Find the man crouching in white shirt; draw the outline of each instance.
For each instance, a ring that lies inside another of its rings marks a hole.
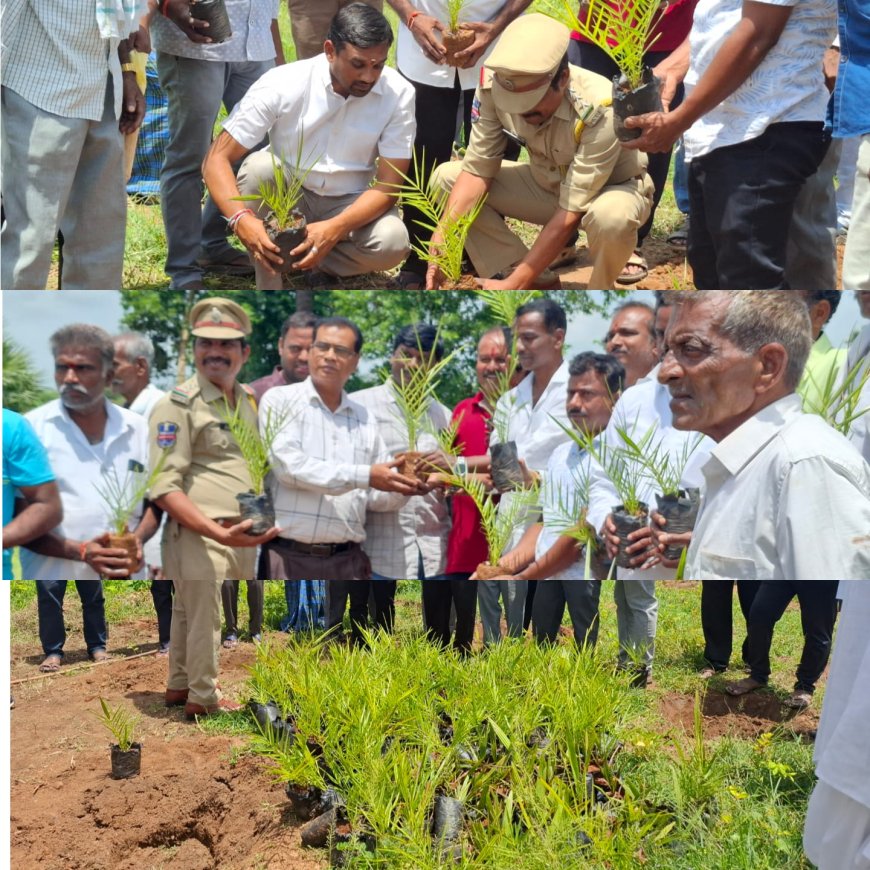
[[[658,379],[669,387],[675,427],[703,432],[718,443],[703,469],[705,479],[701,508],[688,553],[686,576],[695,579],[779,581],[762,583],[748,617],[748,661],[751,676],[726,687],[731,694],[740,695],[766,685],[770,674],[770,651],[773,629],[794,596],[800,601],[804,646],[794,693],[786,703],[795,708],[805,708],[828,661],[836,612],[837,581],[870,576],[870,468],[847,439],[815,415],[805,414],[796,391],[811,347],[811,325],[802,295],[780,291],[711,291],[680,296],[666,335],[667,346]]]
[[[396,190],[409,166],[415,132],[414,89],[396,70],[385,67],[393,36],[389,23],[378,11],[358,2],[342,8],[333,19],[322,55],[271,69],[254,84],[232,112],[203,163],[203,175],[214,202],[254,259],[257,289],[281,289],[281,272],[317,269],[322,275],[343,277],[392,268],[403,260],[410,250],[408,235],[396,208]],[[297,262],[284,262],[263,224],[268,210],[261,205],[257,214],[237,200],[241,194],[256,195],[263,183],[275,185],[273,161],[282,163],[289,184],[297,155],[300,166],[295,166],[303,189],[298,207],[308,222],[306,239],[290,252]],[[270,147],[254,151],[268,134]],[[245,157],[236,181],[234,169]]]

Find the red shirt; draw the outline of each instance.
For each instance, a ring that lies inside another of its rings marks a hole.
[[[452,523],[448,540],[446,573],[473,573],[479,564],[487,560],[488,550],[485,537],[481,528],[479,513],[471,497],[458,492],[452,499]],[[453,411],[452,420],[459,420],[457,432],[457,442],[462,445],[461,456],[479,456],[487,453],[489,445],[489,433],[486,422],[492,417],[483,402],[485,397],[481,391],[474,396],[461,401]]]
[[[271,374],[262,377],[254,381],[248,385],[253,392],[258,404],[265,392],[274,387],[289,385],[290,383],[286,378],[282,367],[277,364]]]
[[[670,52],[677,48],[685,39],[691,30],[694,10],[698,0],[677,0],[670,4],[650,34],[649,50],[653,52]],[[572,30],[571,38],[586,42],[590,42],[587,38]]]

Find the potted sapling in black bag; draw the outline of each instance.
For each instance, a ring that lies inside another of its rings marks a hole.
[[[657,510],[666,520],[665,532],[669,534],[682,534],[694,530],[700,504],[700,492],[696,489],[685,489],[681,487],[682,478],[686,467],[692,455],[703,439],[703,435],[699,434],[693,438],[685,440],[679,453],[675,454],[667,449],[661,441],[654,450],[648,451],[645,457],[640,457],[646,464],[650,475],[656,482],[660,491],[656,494]],[[664,555],[667,560],[680,560],[684,547],[670,544],[665,550]]]
[[[497,440],[490,444],[491,476],[495,487],[500,493],[523,487],[523,475],[516,442],[509,439],[510,423],[516,400],[515,394],[511,392],[510,384],[517,370],[517,341],[514,328],[518,309],[536,296],[535,291],[497,291],[478,289],[477,293],[492,311],[498,323],[512,330],[508,364],[506,370],[498,375],[498,393],[500,397],[493,414],[492,425]]]
[[[276,271],[286,272],[296,262],[306,255],[291,256],[291,252],[307,238],[307,219],[297,207],[302,197],[304,182],[320,158],[311,159],[310,155],[302,161],[303,138],[300,133],[295,162],[288,167],[283,155],[278,159],[270,152],[273,170],[271,178],[261,183],[258,193],[237,196],[234,200],[246,202],[261,202],[267,213],[263,223],[271,241],[278,246],[282,264],[272,264]]]
[[[232,30],[225,0],[190,0],[190,13],[192,18],[208,22],[208,28],[198,32],[210,38],[212,44],[224,43],[232,37]]]
[[[111,746],[111,776],[115,779],[123,779],[139,775],[141,767],[141,744],[133,739],[138,717],[126,711],[120,705],[114,709],[110,708],[106,701],[100,697],[101,713],[97,714],[99,720],[107,729],[115,742]]]
[[[565,0],[564,5],[556,10],[543,9],[596,45],[609,56],[620,70],[620,75],[613,78],[613,98],[614,130],[619,141],[629,141],[640,137],[642,130],[625,128],[625,118],[663,110],[661,99],[661,82],[644,63],[644,56],[657,40],[649,38],[668,6],[659,0],[590,0],[581,4],[579,16]]]
[[[275,440],[290,418],[288,410],[276,414],[268,410],[262,430],[241,415],[242,401],[231,412],[228,403],[225,408],[224,418],[241,452],[251,480],[251,489],[245,493],[238,493],[236,497],[239,503],[241,520],[253,519],[253,526],[245,533],[253,537],[264,534],[275,526],[275,510],[271,494],[265,489],[265,480],[271,468],[270,453]]]

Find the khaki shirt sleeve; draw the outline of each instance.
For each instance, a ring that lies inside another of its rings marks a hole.
[[[469,144],[463,160],[462,169],[476,176],[487,179],[494,178],[500,169],[507,142],[507,136],[496,111],[491,91],[488,87],[478,87],[475,93],[471,132]],[[475,111],[479,111],[479,116],[475,118]]]
[[[624,150],[619,143],[613,130],[612,109],[607,108],[598,123],[584,129],[573,160],[567,171],[560,187],[559,206],[567,212],[582,213],[587,210],[592,201],[611,180],[615,167],[623,155]],[[612,181],[622,182],[628,179],[619,178]]]
[[[163,466],[150,491],[150,499],[156,499],[170,492],[185,491],[185,480],[190,468],[192,457],[192,448],[189,409],[172,401],[168,396],[160,400],[151,414],[149,423],[150,451],[150,466],[154,470],[163,455],[165,457]]]

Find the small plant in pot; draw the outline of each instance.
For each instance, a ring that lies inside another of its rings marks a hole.
[[[495,488],[502,493],[522,487],[523,479],[516,442],[509,438],[510,422],[515,402],[515,395],[511,394],[511,382],[517,370],[517,344],[515,331],[512,331],[508,365],[505,371],[499,374],[497,392],[501,398],[495,409],[492,422],[496,439],[490,446],[491,474]],[[536,296],[536,291],[497,291],[477,289],[478,296],[489,306],[497,322],[508,328],[513,327],[519,308]]]
[[[487,542],[488,554],[487,561],[478,565],[475,571],[478,580],[485,580],[504,575],[506,569],[498,564],[508,547],[515,527],[523,518],[529,509],[537,502],[538,490],[535,486],[514,493],[500,506],[496,493],[489,493],[479,477],[473,475],[451,476],[449,483],[464,492],[472,499],[480,514],[480,524]]]
[[[458,53],[472,45],[475,39],[475,33],[472,29],[463,27],[459,20],[463,9],[467,4],[467,0],[447,0],[447,21],[448,29],[442,33],[442,41],[446,51],[445,64],[452,67],[459,67],[462,63],[455,57]]]
[[[619,141],[629,141],[641,136],[641,129],[626,129],[624,122],[629,117],[663,110],[661,99],[661,82],[644,63],[644,56],[657,40],[650,38],[652,31],[663,15],[667,6],[659,0],[590,0],[582,3],[579,16],[567,0],[563,0],[564,5],[556,10],[542,9],[582,35],[605,52],[619,68],[621,75],[613,78],[613,97],[614,129]]]
[[[108,535],[108,547],[126,550],[131,565],[135,566],[138,562],[139,542],[137,538],[130,530],[129,525],[133,515],[143,502],[158,476],[162,470],[166,454],[162,454],[159,461],[149,473],[139,463],[131,462],[126,473],[122,479],[113,466],[94,486],[103,501],[108,513],[110,528]]]
[[[422,452],[418,449],[421,436],[431,424],[428,422],[430,405],[437,400],[436,392],[441,374],[453,358],[453,353],[447,355],[440,360],[436,360],[421,350],[421,358],[430,357],[425,363],[403,369],[401,378],[397,380],[392,377],[392,373],[387,373],[387,381],[391,386],[396,402],[398,418],[406,428],[408,440],[408,449],[396,457],[403,461],[399,469],[400,473],[409,477],[415,477],[423,483],[427,482],[432,469],[421,467]]]
[[[97,714],[99,720],[108,730],[115,742],[111,746],[111,755],[112,779],[123,779],[138,775],[141,767],[141,743],[134,741],[134,732],[139,720],[136,716],[128,712],[121,706],[112,709],[102,697],[100,699],[101,713]]]
[[[291,256],[291,252],[307,238],[307,220],[297,207],[303,195],[304,183],[319,159],[302,158],[303,138],[300,134],[295,161],[288,167],[283,154],[279,160],[271,153],[273,171],[272,178],[260,184],[258,193],[234,197],[236,201],[251,202],[260,202],[267,211],[264,225],[270,240],[280,248],[279,254],[283,262],[277,269],[285,271],[303,256]]]
[[[694,530],[700,504],[700,494],[698,489],[683,489],[681,485],[683,474],[692,455],[705,437],[699,433],[695,438],[685,440],[679,453],[675,454],[668,450],[662,441],[654,449],[647,451],[645,456],[636,457],[641,461],[645,462],[650,475],[656,482],[660,491],[656,495],[657,509],[667,522],[665,531],[671,534],[680,534]],[[666,549],[664,555],[669,560],[679,560],[685,548],[671,544]]]
[[[466,214],[458,216],[446,211],[448,197],[446,193],[433,188],[430,182],[424,186],[420,180],[427,177],[424,170],[425,155],[419,158],[415,153],[413,178],[399,171],[404,183],[396,186],[402,203],[417,209],[423,217],[414,221],[424,231],[421,241],[413,244],[412,249],[422,262],[436,266],[443,277],[440,289],[477,289],[472,276],[462,274],[463,255],[466,240],[472,225],[479,215],[486,197],[480,198]],[[431,236],[437,232],[442,240],[437,245],[430,242]]]
[[[224,418],[241,452],[251,480],[251,491],[237,494],[242,522],[250,518],[254,522],[246,534],[253,536],[264,534],[275,526],[275,510],[271,495],[265,488],[265,480],[271,468],[270,453],[275,440],[289,419],[289,411],[276,414],[269,410],[261,430],[241,414],[242,401],[232,411],[227,403],[224,412]]]

